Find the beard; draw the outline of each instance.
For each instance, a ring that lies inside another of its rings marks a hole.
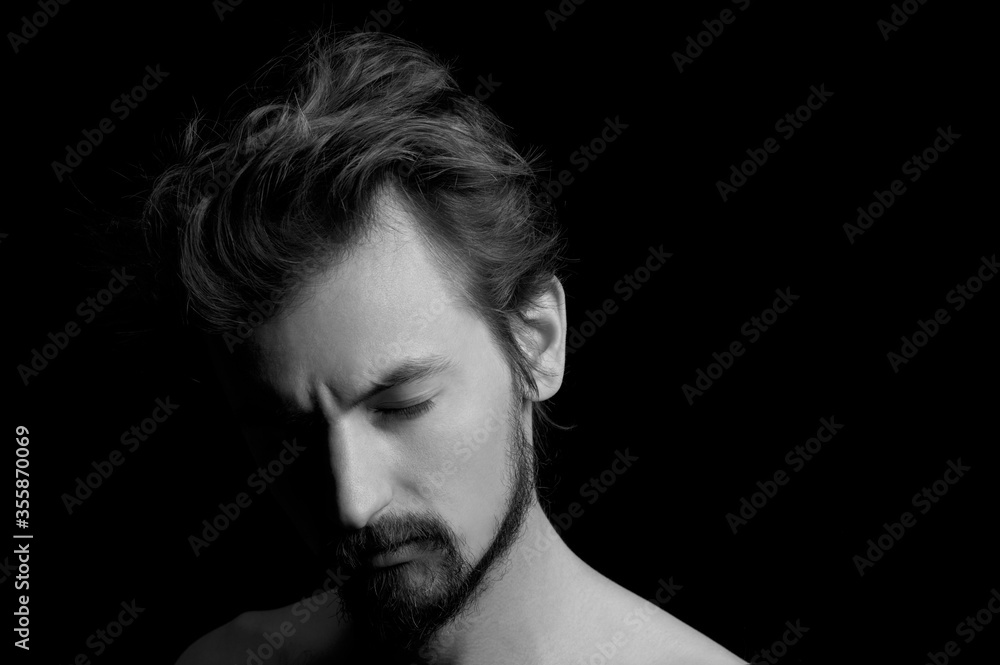
[[[503,518],[498,519],[493,540],[478,561],[470,561],[461,547],[462,540],[440,516],[432,512],[403,516],[391,515],[346,536],[337,545],[334,552],[335,562],[350,575],[338,589],[341,618],[366,632],[377,644],[390,645],[407,654],[426,651],[435,635],[470,608],[492,582],[492,573],[500,573],[501,565],[518,538],[533,501],[537,475],[537,461],[516,411],[512,406],[508,417],[510,434],[508,442],[508,497]],[[433,555],[394,566],[375,568],[370,561],[375,554],[394,551],[407,543]]]

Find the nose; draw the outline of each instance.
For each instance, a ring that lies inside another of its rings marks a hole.
[[[362,529],[377,514],[391,502],[392,491],[387,451],[375,435],[366,431],[363,424],[342,422],[328,429],[329,460],[334,478],[336,510],[340,523],[347,530]]]

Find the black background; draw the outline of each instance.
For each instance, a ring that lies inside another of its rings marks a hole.
[[[1000,627],[990,624],[968,645],[955,634],[956,623],[983,608],[997,586],[995,447],[998,281],[989,282],[960,312],[945,297],[997,252],[992,196],[996,174],[992,131],[994,72],[985,66],[992,20],[981,9],[927,2],[886,40],[876,24],[894,11],[889,3],[749,3],[747,10],[721,0],[665,8],[588,0],[552,29],[545,14],[557,1],[533,4],[405,2],[386,28],[455,62],[458,80],[471,92],[480,75],[501,83],[486,101],[514,131],[520,147],[543,147],[556,173],[569,168],[576,178],[556,199],[575,261],[566,279],[570,326],[577,329],[609,297],[620,307],[572,356],[553,414],[573,431],[548,433],[547,496],[558,513],[577,500],[585,511],[564,534],[570,546],[600,571],[646,598],[667,578],[683,586],[665,609],[747,659],[782,636],[785,621],[799,620],[810,630],[779,662],[925,662],[949,640],[959,641],[959,663],[989,663]],[[132,305],[120,297],[25,386],[16,369],[77,315],[76,304],[107,285],[110,273],[85,269],[93,258],[80,233],[95,218],[134,211],[145,173],[156,174],[185,118],[198,109],[214,113],[292,38],[328,20],[349,31],[389,3],[267,3],[246,1],[220,19],[211,3],[70,2],[8,60],[6,207],[1,233],[7,376],[3,426],[27,425],[31,434],[31,643],[34,662],[69,663],[81,652],[96,662],[172,662],[191,641],[242,611],[290,603],[316,588],[323,571],[266,493],[196,559],[187,540],[245,485],[254,466],[209,370],[189,357],[182,339],[161,332],[139,337],[120,333]],[[121,433],[150,415],[156,398],[168,396],[181,407],[70,516],[60,497],[120,445]],[[148,64],[170,74],[62,183],[50,166],[106,115],[112,100],[141,81]],[[784,455],[831,416],[845,427],[734,535],[725,517],[785,464]],[[852,560],[906,510],[917,514],[917,524],[861,577]],[[782,147],[724,203],[715,184],[771,135]],[[680,390],[735,339],[747,350],[692,406]],[[842,227],[899,177],[908,189],[853,245]],[[952,318],[897,374],[886,357],[941,307]],[[681,73],[670,56],[728,7],[737,18]],[[132,598],[146,611],[99,657],[85,642]],[[924,516],[910,499],[959,458],[972,469]],[[626,449],[640,459],[592,505],[581,499],[580,487]],[[909,182],[900,165],[932,144],[940,126],[962,136],[917,182]],[[801,298],[753,345],[739,331],[786,287]],[[626,303],[613,287],[661,245],[674,256]],[[569,160],[573,152],[599,135],[606,118],[619,118],[628,127],[583,173]],[[786,141],[773,126],[821,84],[834,94]],[[7,6],[4,32],[17,30],[38,5],[20,1]],[[11,600],[18,595],[9,576],[0,585]]]

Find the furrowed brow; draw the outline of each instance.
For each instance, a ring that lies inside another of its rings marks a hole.
[[[382,392],[401,385],[438,375],[454,368],[454,363],[443,355],[431,355],[426,357],[405,359],[387,371],[374,383],[350,403],[349,408],[353,408]],[[313,422],[320,416],[317,410],[304,412],[295,404],[276,395],[263,379],[254,379],[250,381],[254,387],[254,399],[240,410],[251,419],[262,415],[288,426],[304,426]]]
[[[375,383],[368,388],[353,402],[352,407],[368,400],[380,393],[400,385],[438,375],[452,369],[454,365],[450,359],[440,355],[433,355],[423,358],[406,359],[389,370]]]

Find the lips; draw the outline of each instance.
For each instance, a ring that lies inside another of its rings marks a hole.
[[[372,566],[377,569],[392,567],[406,563],[413,559],[423,548],[423,542],[417,539],[413,539],[393,548],[382,551],[372,556],[371,561]]]

